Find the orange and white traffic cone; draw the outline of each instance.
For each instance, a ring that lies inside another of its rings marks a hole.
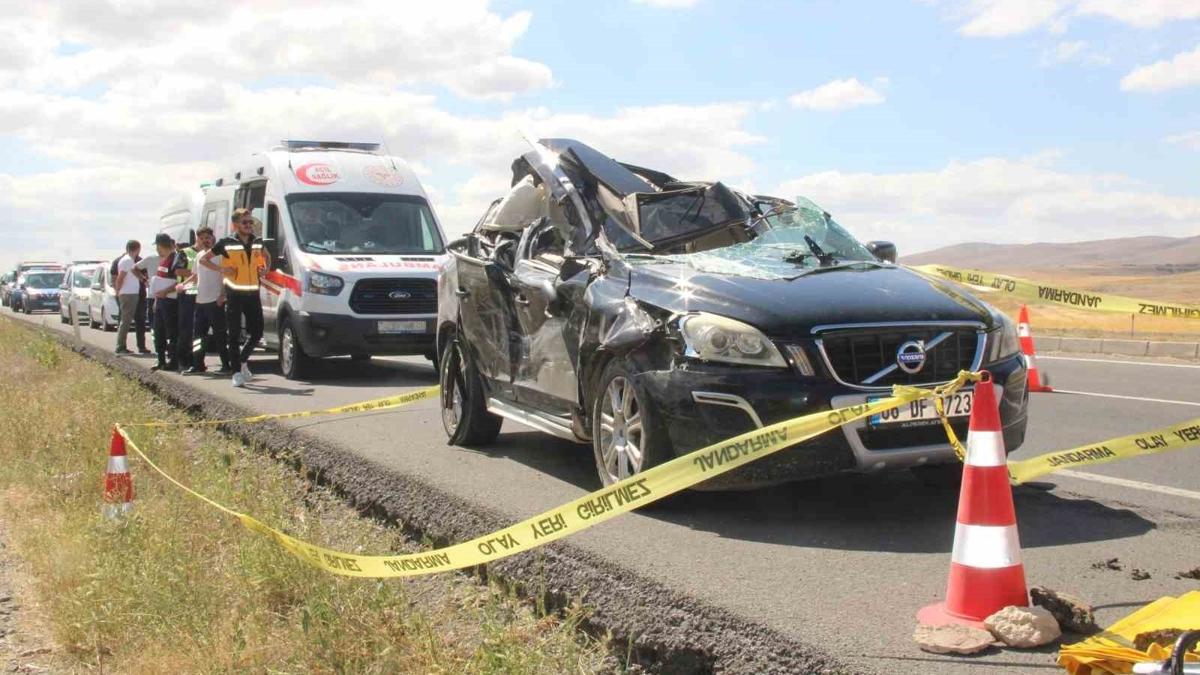
[[[956,523],[951,565],[945,601],[925,607],[916,616],[921,623],[935,626],[953,623],[981,626],[984,619],[1008,605],[1027,606],[1028,600],[1014,507],[1007,468],[1007,460],[995,391],[989,372],[983,371],[983,378],[975,387],[967,441],[967,449]]]
[[[103,503],[103,512],[106,517],[114,519],[131,511],[133,506],[134,496],[134,491],[132,479],[128,469],[125,440],[118,429],[114,426],[110,448],[110,452],[104,484]]]
[[[1028,376],[1029,392],[1051,392],[1054,390],[1049,385],[1049,380],[1048,376],[1044,378],[1040,377],[1037,365],[1035,345],[1029,322],[1028,307],[1022,304],[1019,314],[1018,325],[1018,333],[1021,349],[1026,361]]]

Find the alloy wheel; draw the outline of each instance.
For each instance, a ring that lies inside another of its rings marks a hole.
[[[280,342],[280,358],[282,371],[286,374],[292,371],[293,364],[295,357],[295,341],[292,329],[290,325],[284,327]]]
[[[600,402],[600,430],[597,452],[597,462],[605,484],[611,484],[641,471],[644,458],[644,432],[641,406],[632,382],[624,376],[619,376],[611,380]]]
[[[462,369],[462,355],[457,343],[453,343],[445,357],[446,361],[442,369],[441,386],[443,390],[441,412],[443,424],[448,434],[453,435],[463,417],[463,388],[465,384]]]

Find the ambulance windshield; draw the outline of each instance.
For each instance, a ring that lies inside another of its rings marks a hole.
[[[367,254],[381,255],[410,254],[439,254],[443,252],[443,244],[428,204],[423,198],[415,196],[367,193],[321,193],[289,195],[286,199],[300,249],[308,253]]]

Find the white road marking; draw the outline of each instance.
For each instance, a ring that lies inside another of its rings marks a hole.
[[[1109,398],[1180,405],[1193,406],[1200,407],[1200,402],[1190,401],[1184,401],[1132,396],[1070,390],[1061,389],[1054,387],[1054,393],[1058,393]]]
[[[1071,470],[1059,470],[1058,474],[1078,479],[1150,491],[1172,496],[1200,500],[1200,492],[1193,491],[1151,483],[1091,473],[1087,473]]]
[[[1165,367],[1193,369],[1200,369],[1200,365],[1179,364],[1136,361],[1108,359],[1085,358],[1042,355],[1038,356],[1039,360],[1056,360],[1101,363],[1144,366]]]

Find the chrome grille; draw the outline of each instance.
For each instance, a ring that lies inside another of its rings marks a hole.
[[[437,312],[437,294],[436,281],[432,279],[414,278],[362,279],[355,284],[349,302],[351,309],[358,314],[387,315],[422,314],[433,314]]]
[[[983,324],[927,324],[835,326],[818,328],[816,342],[827,369],[838,382],[858,389],[888,389],[895,384],[922,385],[935,384],[953,379],[960,370],[975,370],[982,359],[985,337]],[[926,345],[924,365],[917,373],[907,373],[897,365],[897,353],[907,342],[919,342]]]

